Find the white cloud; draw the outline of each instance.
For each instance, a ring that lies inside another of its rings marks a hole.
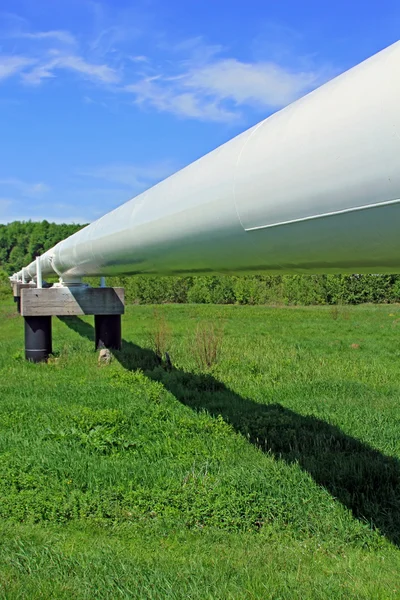
[[[119,80],[119,75],[115,70],[105,64],[95,64],[87,61],[80,56],[76,55],[70,55],[52,51],[53,57],[28,72],[24,73],[23,78],[25,82],[36,85],[41,83],[43,79],[55,77],[56,70],[69,70],[80,74],[89,79],[105,84],[117,83]]]
[[[171,161],[162,161],[148,165],[126,164],[113,164],[105,165],[85,170],[80,172],[81,175],[92,178],[105,180],[110,182],[119,184],[129,189],[131,193],[138,193],[146,189],[164,179],[176,171],[178,167]]]
[[[0,196],[0,219],[4,216],[5,212],[13,203],[13,200],[9,198],[1,198]]]
[[[53,65],[50,63],[45,63],[47,64],[40,65],[29,71],[22,74],[22,78],[24,82],[35,85],[41,84],[42,80],[52,78],[56,76],[53,72]]]
[[[88,105],[95,105],[100,106],[103,108],[108,109],[110,105],[106,102],[102,100],[98,100],[91,97],[92,96],[84,95],[82,99],[83,103],[84,103]]]
[[[53,50],[41,57],[35,57],[4,55],[0,56],[0,81],[15,75],[20,75],[23,80],[27,83],[39,85],[44,79],[56,77],[56,71],[63,70],[71,71],[93,81],[103,84],[114,84],[118,82],[120,78],[119,73],[111,67],[105,64],[97,64],[86,60],[81,56],[74,54],[66,54],[57,50]]]
[[[29,201],[13,198],[4,198],[0,197],[0,223],[9,223],[15,221],[41,221],[46,220],[50,222],[63,223],[75,223],[84,224],[97,217],[92,209],[85,205],[83,211],[81,205],[74,205],[66,203],[48,203],[38,202],[33,199]]]
[[[57,67],[72,70],[91,78],[96,79],[103,83],[115,83],[119,81],[119,75],[114,69],[104,64],[95,64],[85,61],[82,57],[70,55],[72,56],[65,56],[58,58]]]
[[[7,78],[19,73],[26,67],[34,63],[34,60],[27,57],[21,56],[14,56],[0,55],[0,81]]]
[[[257,60],[241,59],[219,44],[206,44],[201,36],[168,43],[162,35],[152,32],[151,40],[158,56],[157,62],[142,51],[147,47],[139,42],[144,33],[134,19],[116,17],[106,13],[103,5],[93,3],[97,24],[91,36],[79,43],[71,32],[57,29],[46,31],[30,31],[28,23],[15,22],[7,38],[19,38],[26,47],[20,56],[7,55],[0,59],[0,80],[17,74],[27,84],[39,85],[66,72],[71,72],[116,94],[129,93],[135,104],[143,108],[172,114],[179,117],[215,122],[233,122],[242,118],[246,105],[265,114],[283,107],[327,80],[332,71],[316,63],[316,59],[295,52],[295,36],[293,32],[274,28],[262,37],[275,41],[263,45],[259,38],[257,42]],[[85,101],[101,104],[102,100],[83,94]],[[285,53],[283,49],[286,38],[290,38]],[[279,37],[279,53],[275,48]],[[250,51],[254,40],[248,43]]]
[[[152,107],[159,111],[172,113],[176,115],[210,121],[232,121],[241,117],[241,108],[246,105],[263,110],[272,110],[283,107],[325,81],[328,74],[326,69],[313,67],[291,68],[274,61],[242,61],[233,57],[222,58],[220,54],[225,50],[220,46],[206,46],[200,38],[195,38],[175,45],[169,51],[175,54],[185,53],[185,58],[181,60],[167,61],[158,70],[150,64],[144,64],[142,76],[136,81],[125,86],[125,90],[133,94],[135,102],[144,107]],[[297,59],[292,63],[299,64]]]
[[[194,69],[186,74],[181,84],[186,87],[196,90],[197,94],[215,97],[219,101],[230,99],[238,105],[249,104],[256,104],[262,107],[269,108],[281,107],[297,99],[301,94],[317,84],[322,76],[318,72],[310,71],[293,72],[273,63],[246,63],[233,59],[217,60],[211,64]]]
[[[51,188],[46,184],[42,182],[34,183],[28,183],[24,181],[14,178],[5,178],[0,180],[0,186],[13,189],[19,193],[25,196],[34,197],[40,196],[50,191]]]
[[[39,41],[44,40],[54,40],[59,42],[63,44],[74,45],[76,44],[76,39],[70,32],[61,30],[50,30],[52,31],[38,32],[26,32],[20,31],[9,34],[9,37]]]
[[[28,199],[0,197],[0,223],[8,222],[16,220],[28,220],[39,221],[45,219],[52,222],[65,223],[87,223],[95,220],[132,198],[131,190],[123,186],[103,185],[102,181],[98,187],[94,186],[84,187],[80,181],[80,187],[70,184],[57,189],[52,199],[36,198]],[[89,180],[89,184],[93,184],[93,180]]]
[[[219,55],[228,49],[219,44],[206,44],[202,36],[198,36],[196,37],[187,39],[174,43],[171,47],[166,46],[165,50],[177,55],[183,55],[183,65],[186,61],[188,65],[193,64],[201,65],[209,63],[215,56]]]
[[[141,63],[148,63],[150,59],[147,56],[143,55],[138,55],[136,56],[130,56],[129,58],[132,62]]]
[[[0,29],[0,36],[3,48],[7,46],[11,51],[0,57],[0,81],[14,75],[19,75],[22,81],[37,85],[48,79],[56,77],[62,71],[68,71],[76,73],[82,77],[103,85],[115,84],[120,80],[120,76],[116,68],[104,60],[100,59],[90,48],[90,39],[78,44],[78,40],[69,30],[53,29],[46,31],[40,31],[31,30],[28,22],[14,15],[0,15],[1,24]]]
[[[136,84],[127,85],[125,89],[135,95],[135,102],[144,107],[149,106],[155,108],[161,112],[168,112],[181,117],[188,117],[202,120],[217,121],[231,121],[236,119],[237,115],[232,111],[222,106],[217,100],[208,98],[198,92],[200,90],[188,91],[182,89],[182,82],[177,80],[176,82],[166,81],[160,78],[143,79],[143,80]]]

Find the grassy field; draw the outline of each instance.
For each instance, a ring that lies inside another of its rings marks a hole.
[[[155,307],[130,305],[123,320],[124,347],[107,366],[100,366],[94,349],[92,319],[53,319],[53,345],[56,355],[48,364],[32,365],[23,360],[23,322],[10,302],[2,302],[0,316],[0,598],[108,598],[229,600],[314,598],[373,599],[400,598],[400,306],[289,308],[179,305]],[[197,327],[212,322],[223,334],[219,361],[210,368],[200,367]],[[173,366],[160,364],[154,351],[157,334],[166,344]]]

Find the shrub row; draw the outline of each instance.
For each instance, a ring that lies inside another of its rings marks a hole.
[[[131,277],[109,278],[108,284],[125,286],[127,301],[141,304],[152,303],[188,303],[237,304],[275,304],[298,305],[333,304],[390,303],[400,301],[400,275],[281,275],[277,276],[261,275],[239,277],[231,276],[167,277]]]
[[[243,277],[229,276],[169,277],[144,277],[146,276],[108,278],[107,285],[124,286],[128,302],[142,304],[179,303],[244,304],[252,305],[269,304],[298,305],[317,305],[375,303],[391,303],[400,301],[400,275],[283,275],[279,276],[256,275]],[[11,293],[7,273],[0,271],[0,299],[9,297]],[[92,280],[92,284],[96,285],[98,280]]]

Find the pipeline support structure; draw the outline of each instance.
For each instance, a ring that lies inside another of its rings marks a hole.
[[[398,273],[400,267],[400,41],[392,45],[274,114],[56,245],[11,278],[12,283],[23,286],[55,274],[69,290],[85,276],[142,275],[284,273]],[[111,323],[105,326],[102,318],[98,318],[99,338],[110,340]],[[21,289],[22,307],[24,298],[32,289]]]
[[[85,285],[81,285],[74,288],[60,287],[52,287],[47,289],[37,288],[26,288],[21,291],[21,314],[24,318],[25,324],[25,358],[32,362],[39,362],[46,361],[52,352],[52,316],[64,317],[88,315],[94,315],[95,333],[95,349],[107,348],[121,350],[121,316],[124,312],[124,288],[91,288]]]

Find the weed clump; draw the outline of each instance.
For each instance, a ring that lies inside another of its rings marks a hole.
[[[223,342],[223,335],[224,333],[222,327],[217,326],[213,323],[204,323],[198,325],[195,333],[192,350],[197,365],[200,370],[210,369],[212,367],[218,362]]]
[[[153,351],[159,364],[162,364],[164,357],[166,357],[167,366],[172,363],[168,352],[171,338],[171,333],[164,314],[159,312],[156,308],[153,315],[153,323],[148,335],[150,347]]]

